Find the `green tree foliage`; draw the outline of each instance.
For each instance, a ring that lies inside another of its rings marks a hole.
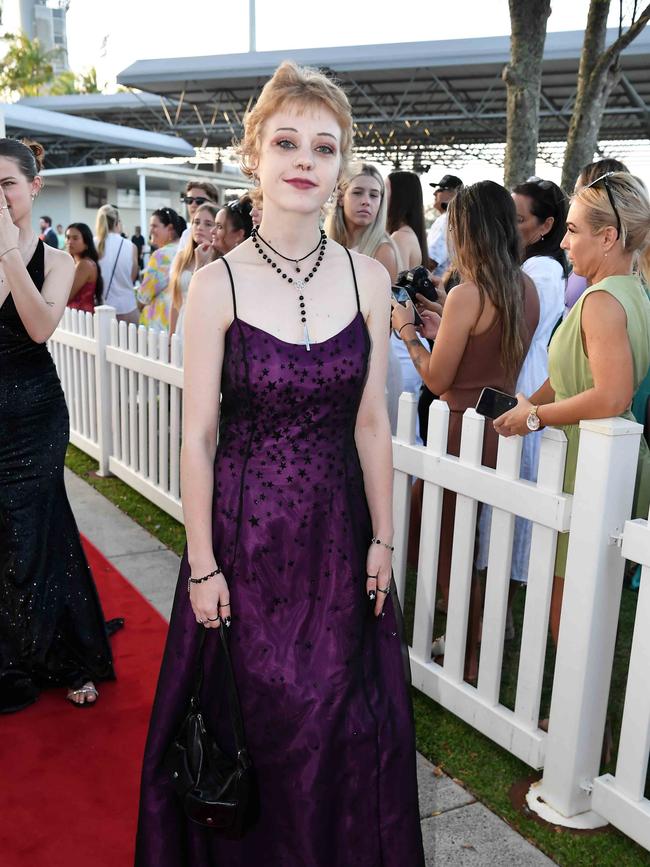
[[[30,40],[24,33],[7,34],[4,39],[9,43],[0,72],[0,91],[5,98],[13,98],[23,96],[36,96],[41,95],[54,78],[53,62],[58,57],[59,49],[45,51],[37,38]]]
[[[67,69],[56,76],[52,65],[60,55],[60,49],[44,50],[37,38],[30,39],[21,31],[16,34],[7,34],[4,38],[8,46],[0,71],[0,95],[6,99],[47,95],[68,95],[80,93],[99,93],[100,89],[97,82],[97,72],[94,66],[86,72],[79,75]]]
[[[97,83],[97,73],[95,67],[93,67],[85,73],[77,74],[69,70],[62,72],[47,89],[49,94],[54,95],[65,95],[91,93],[99,93],[100,89]]]

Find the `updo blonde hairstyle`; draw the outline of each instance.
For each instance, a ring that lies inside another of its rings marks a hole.
[[[650,199],[647,188],[639,178],[627,172],[614,172],[606,174],[606,180],[618,212],[621,225],[620,238],[627,253],[637,253],[636,266],[646,283],[650,286]],[[593,186],[583,187],[574,194],[574,199],[583,203],[587,209],[587,219],[594,233],[599,233],[607,227],[617,227],[617,221],[603,181]]]
[[[114,206],[107,204],[99,208],[96,217],[95,229],[96,247],[99,259],[104,257],[107,236],[109,232],[114,230],[120,220],[119,212]]]
[[[340,156],[340,174],[344,170],[351,157],[353,142],[353,124],[351,106],[342,88],[324,74],[310,67],[301,67],[290,61],[284,61],[264,86],[255,105],[244,117],[244,135],[238,147],[242,171],[248,177],[254,177],[258,165],[264,124],[270,116],[281,109],[295,108],[300,111],[325,107],[334,115],[341,129]],[[251,198],[258,207],[261,195],[258,190],[251,190]]]

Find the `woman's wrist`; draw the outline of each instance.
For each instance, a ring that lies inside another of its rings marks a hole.
[[[18,245],[12,245],[3,249],[5,250],[0,249],[0,262],[4,263],[16,257],[20,257]]]
[[[411,322],[405,323],[398,329],[398,336],[403,339],[402,334],[404,330],[408,328],[412,328],[415,336],[417,336],[417,332],[415,328],[415,324]],[[408,338],[410,334],[406,333],[406,338]]]
[[[192,559],[189,563],[190,567],[190,571],[193,577],[200,577],[214,570],[217,566],[216,559],[213,554]]]

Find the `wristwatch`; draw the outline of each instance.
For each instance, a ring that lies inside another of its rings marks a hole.
[[[538,416],[538,406],[534,406],[528,415],[526,421],[527,428],[531,431],[536,431],[540,429],[541,422]]]

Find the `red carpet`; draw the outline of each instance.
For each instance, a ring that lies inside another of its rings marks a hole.
[[[133,862],[141,761],[166,630],[166,622],[91,543],[84,539],[84,547],[98,588],[106,619],[123,615],[127,624],[111,639],[118,681],[99,685],[100,697],[96,708],[77,709],[64,700],[65,691],[57,689],[44,693],[36,704],[18,713],[0,717],[1,760],[0,777],[0,864],[5,867],[129,867]]]

